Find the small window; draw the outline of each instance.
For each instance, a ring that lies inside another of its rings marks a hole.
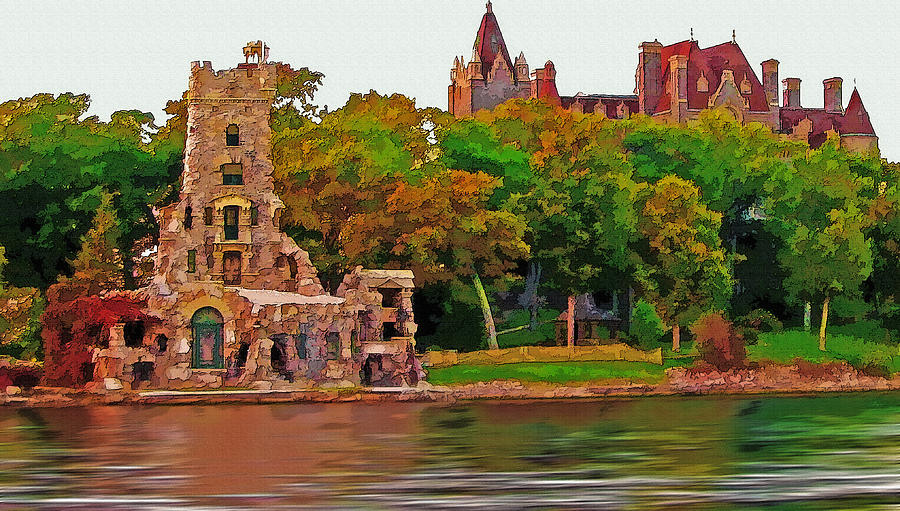
[[[239,146],[239,129],[237,125],[231,123],[226,129],[226,146]]]
[[[334,360],[339,358],[340,352],[340,337],[339,333],[335,332],[328,332],[325,337],[326,343],[326,358],[329,360]]]
[[[226,206],[224,209],[224,228],[225,240],[238,240],[239,220],[238,222],[240,208],[237,206]]]
[[[294,340],[297,352],[298,358],[301,359],[307,359],[307,335],[302,333],[300,334],[294,335]]]
[[[156,346],[159,353],[165,353],[167,350],[168,340],[167,336],[162,334],[158,334],[155,339]]]
[[[189,250],[187,256],[187,269],[188,273],[196,273],[196,250]]]
[[[185,209],[184,226],[185,229],[191,229],[192,227],[193,216],[192,215],[192,207],[188,205]]]
[[[259,214],[258,207],[254,205],[255,206],[251,206],[250,211],[250,217],[251,225],[255,225],[254,226],[258,225],[258,218]]]
[[[129,322],[126,322],[123,329],[125,344],[128,347],[139,347],[143,344],[144,330],[144,325],[143,321],[133,321]]]
[[[383,341],[388,342],[394,337],[399,337],[399,332],[396,327],[396,322],[383,322]]]
[[[135,382],[143,382],[150,381],[153,373],[154,366],[153,362],[143,361],[145,362],[135,362],[133,365],[133,373]]]
[[[399,306],[400,290],[399,288],[379,288],[378,290],[382,297],[382,308],[396,308]]]
[[[223,185],[243,185],[242,172],[242,165],[239,163],[222,164],[223,180]]]
[[[206,207],[204,210],[204,224],[208,226],[212,225],[213,223],[213,208],[211,207]]]

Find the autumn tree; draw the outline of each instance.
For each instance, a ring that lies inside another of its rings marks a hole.
[[[635,267],[635,277],[642,289],[644,297],[656,306],[657,311],[672,330],[672,350],[680,350],[680,327],[707,311],[723,309],[732,291],[733,283],[729,269],[728,256],[723,248],[718,234],[721,224],[721,214],[708,208],[701,200],[699,189],[691,183],[675,176],[667,176],[644,188],[639,195],[638,239],[635,246],[635,253],[639,260]]]

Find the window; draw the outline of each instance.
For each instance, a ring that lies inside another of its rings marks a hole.
[[[239,129],[237,125],[231,123],[226,129],[226,146],[239,146]]]
[[[398,337],[399,333],[396,327],[396,322],[383,322],[383,336],[382,338],[384,342],[388,342],[394,337]]]
[[[159,353],[165,353],[167,350],[168,339],[164,334],[160,334],[156,336],[155,342]]]
[[[205,307],[198,310],[191,319],[193,343],[192,355],[194,368],[224,368],[223,341],[224,322],[222,315],[215,309],[211,307]]]
[[[242,172],[242,164],[238,163],[230,163],[228,164],[223,164],[221,168],[223,173],[223,185],[243,185]]]
[[[382,308],[396,308],[399,304],[400,292],[400,288],[379,288],[378,290],[382,297]]]
[[[192,215],[192,207],[188,205],[185,209],[184,226],[185,229],[191,229],[192,227],[193,216]]]
[[[258,225],[258,207],[254,205],[255,206],[251,206],[250,211],[250,219],[251,225],[255,225],[254,226]]]
[[[143,344],[144,330],[144,325],[143,321],[132,321],[125,323],[123,331],[125,343],[126,347],[139,347]]]
[[[204,224],[210,227],[213,223],[213,208],[211,207],[206,207],[204,210]]]
[[[224,209],[224,230],[225,240],[238,240],[238,230],[239,206],[226,206]]]
[[[339,333],[335,332],[328,332],[325,337],[326,343],[326,358],[329,360],[334,360],[339,358],[340,352],[340,337]]]
[[[307,335],[303,333],[293,336],[297,352],[298,359],[307,359]]]
[[[196,273],[196,250],[189,250],[187,254],[187,273]]]
[[[242,258],[242,253],[238,251],[226,251],[223,256],[223,277],[225,285],[235,286],[239,286],[241,282]]]
[[[133,365],[133,373],[135,382],[143,382],[150,381],[153,373],[154,366],[153,362],[143,361],[145,362],[135,362]]]

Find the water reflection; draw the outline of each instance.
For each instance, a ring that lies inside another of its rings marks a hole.
[[[222,506],[231,509],[448,509],[754,509],[890,509],[900,497],[900,395],[867,393],[821,397],[671,398],[561,402],[482,402],[449,407],[423,404],[296,404],[245,406],[112,407],[31,410],[0,409],[0,509],[199,509]]]

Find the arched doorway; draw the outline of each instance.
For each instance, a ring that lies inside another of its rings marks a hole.
[[[223,344],[223,317],[215,308],[205,307],[196,311],[191,320],[193,339],[193,368],[219,369],[224,367]]]

